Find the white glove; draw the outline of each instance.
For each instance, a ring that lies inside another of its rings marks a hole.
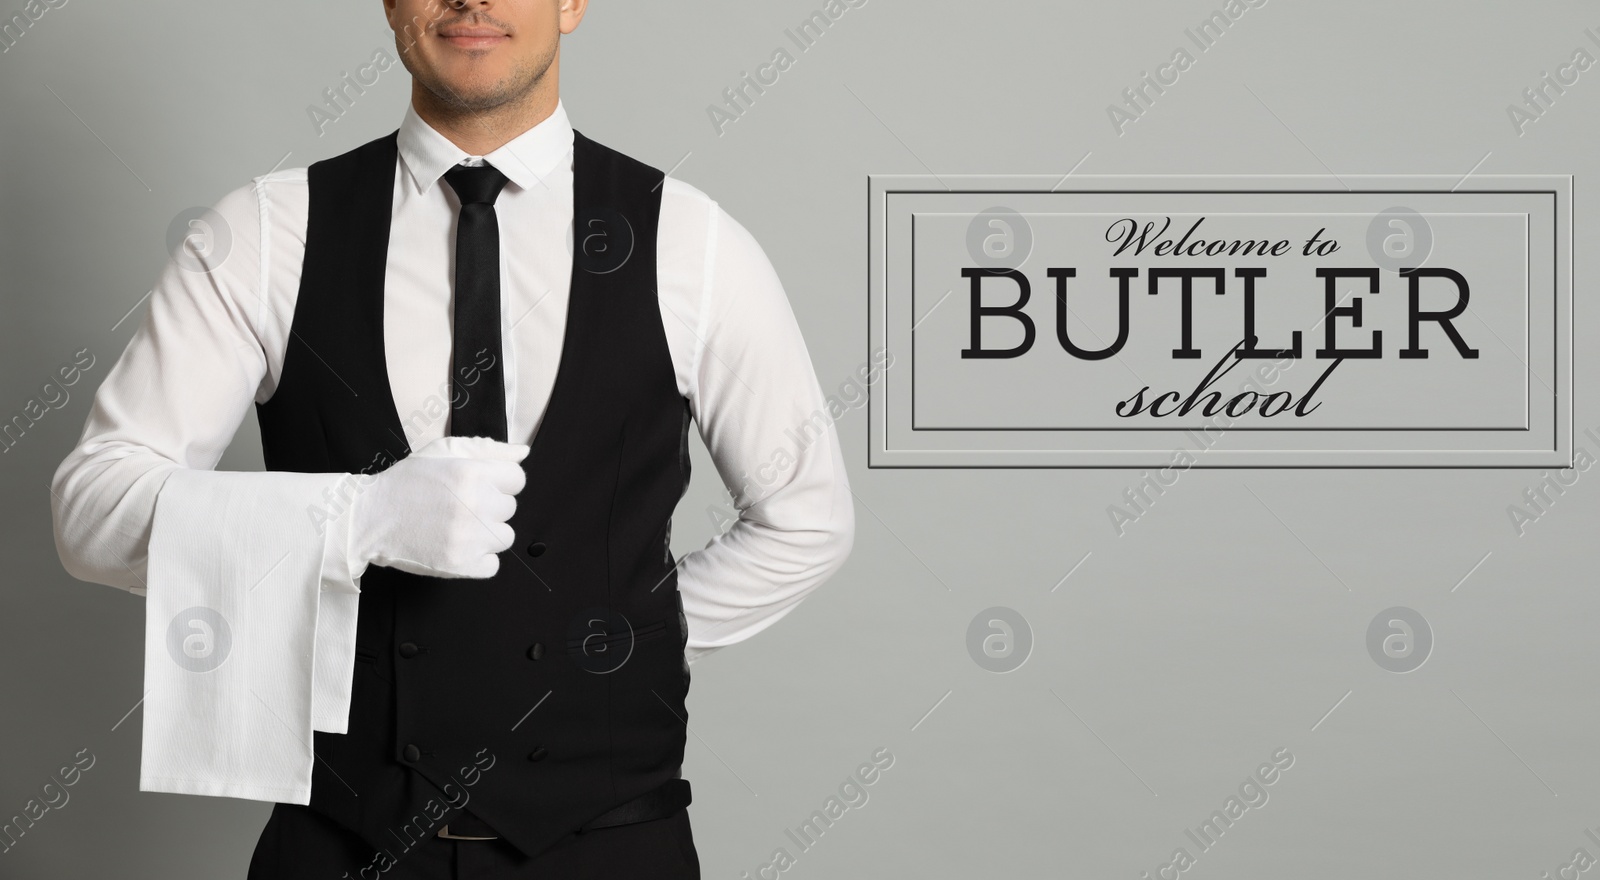
[[[529,445],[512,445],[484,437],[447,437],[436,439],[375,476],[356,495],[351,512],[350,555],[351,575],[359,577],[369,563],[421,575],[451,578],[490,578],[499,568],[498,553],[512,546],[515,535],[507,522],[516,509],[515,495],[523,489],[526,478],[520,463],[530,451]]]

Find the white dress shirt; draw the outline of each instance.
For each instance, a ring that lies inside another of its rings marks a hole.
[[[72,575],[147,596],[142,789],[302,803],[309,801],[312,730],[347,730],[360,579],[351,577],[350,516],[336,515],[315,529],[312,511],[336,510],[342,475],[213,471],[252,403],[271,399],[282,368],[300,283],[308,214],[308,179],[303,167],[259,177],[214,205],[231,236],[228,252],[191,248],[167,264],[151,296],[149,312],[97,392],[81,440],[53,477],[55,534],[61,560]],[[747,638],[778,621],[840,566],[851,548],[854,519],[842,455],[809,356],[779,280],[756,240],[705,194],[669,176],[663,186],[658,241],[658,301],[678,386],[740,515],[730,529],[680,560],[678,581],[688,622],[689,660]],[[428,417],[449,394],[455,201],[441,175],[454,164],[490,162],[510,179],[495,205],[501,236],[502,332],[510,442],[526,443],[538,430],[561,356],[571,274],[572,128],[561,105],[549,118],[485,157],[470,157],[408,108],[399,131],[384,309],[388,377],[413,450],[448,432],[448,417]],[[801,445],[806,425],[827,424],[824,435]]]

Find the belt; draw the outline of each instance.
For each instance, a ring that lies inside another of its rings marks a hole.
[[[691,786],[687,779],[678,778],[670,780],[638,797],[615,807],[593,819],[578,829],[578,833],[604,828],[664,818],[691,804]],[[438,837],[455,840],[492,840],[498,837],[493,828],[469,813],[461,813],[438,831]]]

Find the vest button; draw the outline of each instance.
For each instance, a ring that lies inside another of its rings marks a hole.
[[[528,546],[527,551],[531,557],[538,557],[543,555],[547,548],[545,544],[541,542],[533,542]]]
[[[421,757],[421,750],[416,744],[407,744],[403,751],[403,756],[406,761],[411,763],[415,763],[419,761]]]
[[[532,660],[536,661],[541,660],[544,653],[542,643],[535,643],[527,650],[527,656]]]
[[[406,642],[399,645],[398,650],[401,657],[409,659],[415,657],[421,650],[417,644],[410,642]]]
[[[538,745],[528,756],[528,760],[532,762],[536,762],[544,759],[548,753],[544,747]]]

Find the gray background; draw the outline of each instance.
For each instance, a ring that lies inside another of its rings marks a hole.
[[[858,501],[857,549],[845,570],[772,631],[696,665],[687,771],[696,788],[693,820],[706,877],[739,878],[784,845],[797,859],[786,875],[816,877],[1141,877],[1187,847],[1194,877],[1537,877],[1566,863],[1600,822],[1595,571],[1600,474],[1587,474],[1519,538],[1505,511],[1542,477],[1534,471],[1192,471],[1119,538],[1105,512],[1139,476],[1131,471],[868,471],[864,410],[839,421]],[[1574,173],[1577,241],[1593,241],[1597,224],[1583,185],[1593,171],[1600,68],[1592,69],[1519,138],[1504,108],[1582,45],[1600,12],[1583,2],[1272,2],[1252,11],[1119,138],[1104,108],[1180,45],[1215,2],[1068,3],[875,0],[850,11],[720,138],[705,107],[778,48],[817,1],[597,2],[564,53],[564,96],[577,128],[707,190],[757,235],[785,282],[824,387],[834,387],[867,358],[865,188],[868,173],[1103,173]],[[0,815],[12,815],[80,748],[98,763],[0,862],[3,877],[240,877],[269,807],[262,803],[137,792],[139,715],[111,729],[140,698],[142,599],[67,577],[52,550],[47,479],[79,434],[90,396],[143,314],[134,308],[162,266],[169,221],[278,164],[303,165],[387,133],[398,124],[410,84],[397,67],[319,139],[305,114],[325,89],[391,42],[377,2],[72,2],[47,14],[0,62],[0,412],[16,412],[72,353],[87,346],[99,360],[71,397],[1,458],[0,596]],[[1369,657],[1365,629],[1381,609],[1416,608],[1433,626],[1433,657],[1411,674],[1388,673]],[[1032,658],[1011,674],[985,672],[968,654],[967,624],[997,604],[1020,612],[1033,630]],[[1204,854],[1185,836],[1279,748],[1297,761],[1216,846]],[[803,854],[786,836],[879,747],[897,760],[826,836]],[[1581,430],[1600,424],[1591,384],[1593,255],[1577,249],[1577,448],[1600,452]],[[708,539],[721,490],[703,453],[674,535],[684,551]],[[245,423],[223,467],[259,468],[256,426]]]

